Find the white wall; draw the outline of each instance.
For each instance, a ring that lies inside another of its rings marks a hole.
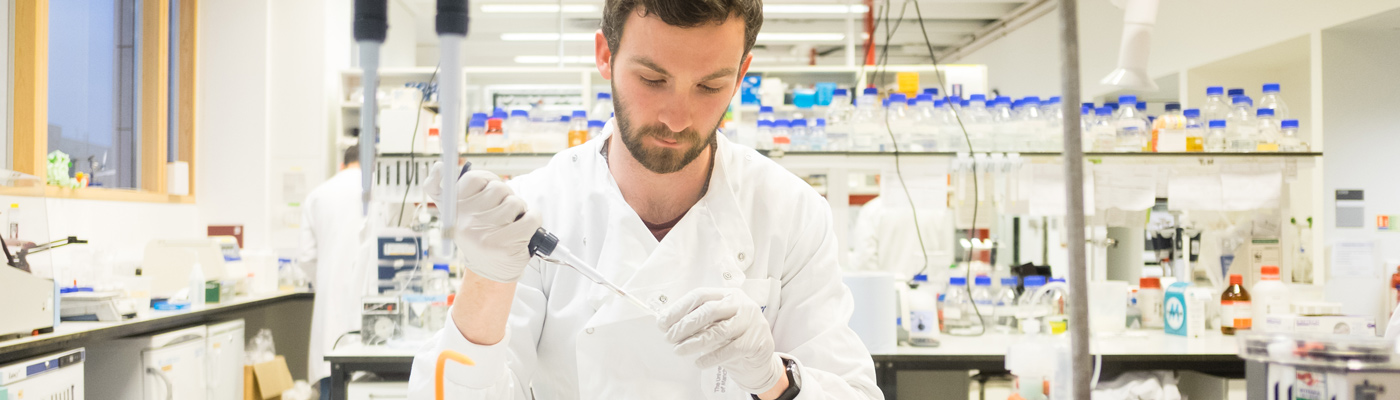
[[[1161,2],[1153,38],[1149,73],[1155,78],[1346,22],[1400,6],[1400,0],[1346,0],[1324,1],[1294,0],[1175,0]],[[988,65],[990,86],[1012,94],[1021,95],[1058,93],[1060,82],[1059,37],[1059,10],[1055,10],[1024,27],[954,62]],[[1084,94],[1090,96],[1111,92],[1111,88],[1097,83],[1115,67],[1122,26],[1122,12],[1105,0],[1090,0],[1079,3],[1081,69]]]

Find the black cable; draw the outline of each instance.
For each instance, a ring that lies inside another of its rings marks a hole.
[[[360,330],[353,330],[355,331],[350,331],[342,334],[335,340],[333,344],[332,349],[333,350],[338,347],[340,340],[349,335],[360,335],[362,334]]]
[[[405,186],[404,194],[401,201],[401,207],[398,216],[398,221],[396,225],[401,226],[407,197],[410,189],[417,180],[418,170],[416,163],[414,146],[416,143],[416,135],[422,112],[422,107],[428,95],[428,90],[435,81],[440,65],[439,63],[435,68],[426,85],[415,112],[415,122],[410,141],[410,151],[409,151],[411,171],[412,177]],[[361,111],[364,112],[377,112],[377,110],[372,111]]]
[[[910,206],[916,235],[923,258],[923,266],[918,274],[925,274],[929,265],[927,249],[923,238],[915,203],[902,175],[899,142],[893,133],[889,118],[889,113],[885,112],[885,119],[887,132],[891,140],[896,170],[896,176]],[[885,23],[886,38],[880,61],[877,66],[876,71],[883,83],[887,72],[889,43],[893,34],[897,30],[899,23],[895,23],[892,29],[889,23]],[[901,9],[898,21],[902,21],[909,4],[906,0]],[[889,6],[883,7],[884,19],[888,20]]]

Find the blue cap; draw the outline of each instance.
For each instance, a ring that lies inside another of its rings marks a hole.
[[[917,99],[908,99],[906,102],[907,105],[912,106],[916,105],[918,101]]]
[[[809,122],[805,119],[795,119],[790,122],[791,127],[807,127]]]
[[[889,98],[887,98],[882,101],[882,107],[883,107],[887,108],[889,105],[891,101],[891,99]]]
[[[1081,109],[1081,115],[1089,115],[1093,113],[1095,109],[1093,107],[1089,106],[1082,106]]]
[[[1232,88],[1227,91],[1227,95],[1232,98],[1235,96],[1240,96],[1244,95],[1244,89],[1240,88]]]
[[[989,276],[981,275],[974,278],[975,286],[991,286],[991,279]]]
[[[505,111],[500,109],[496,109],[493,113],[492,117],[490,118],[497,119],[504,119],[508,118],[509,114],[508,115]]]
[[[1256,111],[1256,115],[1260,117],[1267,116],[1274,116],[1274,110],[1269,108],[1261,108],[1257,110]]]
[[[583,110],[574,110],[571,116],[574,118],[587,118],[587,112]]]
[[[483,118],[473,118],[469,121],[468,128],[484,128],[486,125],[486,120]]]
[[[1119,128],[1125,131],[1135,131],[1139,130],[1139,128],[1134,126],[1129,126],[1125,127]]]
[[[1052,104],[1057,104],[1061,102],[1062,100],[1060,96],[1051,96],[1047,101],[1047,103]]]
[[[766,127],[770,127],[770,128],[774,125],[774,121],[770,120],[759,120],[756,125],[760,128]]]
[[[1135,104],[1135,108],[1138,110],[1145,110],[1146,106],[1146,102],[1138,102],[1136,103]]]
[[[1025,286],[1030,287],[1034,287],[1043,286],[1046,282],[1045,276],[1033,275],[1024,278],[1024,282]]]
[[[1262,90],[1263,93],[1276,93],[1280,91],[1280,84],[1276,83],[1267,83],[1263,85]]]
[[[596,96],[597,99],[601,100],[605,99],[610,100],[611,98],[611,94],[606,92],[598,92]]]
[[[1219,95],[1223,95],[1224,91],[1223,87],[1219,86],[1210,86],[1206,88],[1206,93],[1208,96]]]
[[[903,93],[893,93],[888,96],[888,99],[892,102],[898,101],[902,102],[907,100],[907,96]]]
[[[1019,284],[1017,276],[1009,276],[1001,278],[1000,282],[1002,286],[1015,286]]]
[[[1164,105],[1165,110],[1170,111],[1174,111],[1181,110],[1181,106],[1180,103],[1173,102],[1169,102]]]
[[[925,88],[922,93],[927,95],[936,96],[939,92],[938,88]]]
[[[600,120],[589,120],[588,122],[588,126],[590,129],[595,127],[600,128],[604,127],[605,126],[605,122]]]
[[[959,104],[960,107],[968,107],[970,103],[968,100],[961,100]]]
[[[1119,103],[1115,102],[1106,102],[1105,101],[1104,106],[1108,107],[1115,111],[1119,110]]]
[[[1299,128],[1299,121],[1296,119],[1286,119],[1281,122],[1281,128]]]
[[[1041,99],[1037,96],[1028,96],[1022,99],[1024,103],[1032,102],[1039,103]]]
[[[1199,118],[1200,116],[1200,109],[1196,109],[1192,108],[1194,109],[1187,109],[1183,111],[1183,115],[1188,118]]]
[[[791,124],[789,120],[780,119],[778,120],[773,121],[773,127],[776,128],[791,128]]]
[[[985,102],[986,98],[984,94],[973,94],[969,96],[969,100],[972,101],[981,101]]]
[[[1095,108],[1095,104],[1092,102],[1083,102],[1085,103],[1081,103],[1081,107],[1088,107],[1092,109]]]
[[[823,118],[817,118],[815,121],[815,126],[822,126],[822,127],[826,126],[826,120]]]
[[[957,276],[954,277],[950,277],[949,281],[950,285],[957,286],[965,286],[967,282],[965,277]]]
[[[529,115],[528,111],[524,110],[513,110],[509,113],[511,117],[517,117],[517,116],[529,118]]]
[[[1132,104],[1137,102],[1137,97],[1134,95],[1120,95],[1117,101],[1121,104]]]
[[[761,113],[772,113],[773,111],[773,107],[769,106],[760,106],[759,111]]]
[[[1253,106],[1252,99],[1247,96],[1239,95],[1232,97],[1232,105],[1235,104],[1245,103]]]
[[[919,102],[932,102],[934,97],[930,94],[920,94],[915,97],[915,99]]]
[[[570,122],[572,118],[568,115],[561,115],[559,119],[560,122]],[[582,117],[586,118],[586,115]]]
[[[433,270],[437,271],[435,270],[449,271],[449,267],[448,264],[439,263],[435,263],[434,265],[433,263]]]
[[[849,94],[848,90],[843,88],[838,88],[833,91],[833,96],[848,96]]]
[[[1056,282],[1065,282],[1067,281],[1063,278],[1053,278],[1049,281],[1053,283]]]
[[[1211,128],[1225,128],[1226,126],[1226,121],[1224,120],[1210,120],[1208,123],[1208,127]]]
[[[914,282],[927,282],[928,278],[926,274],[916,274],[913,279]]]
[[[473,113],[471,116],[472,119],[480,119],[484,120],[488,118],[489,116],[485,113]]]
[[[864,94],[862,95],[877,95],[878,93],[878,89],[873,87],[868,87],[863,89],[862,93]]]
[[[946,105],[946,101],[942,99],[936,99],[938,100],[934,100],[934,107],[939,108],[945,107]]]

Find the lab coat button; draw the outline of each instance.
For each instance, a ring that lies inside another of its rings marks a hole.
[[[658,298],[659,302],[663,304],[666,303],[667,299],[668,298],[664,295],[660,295]]]
[[[585,329],[585,333],[590,335],[594,333],[594,328],[590,327]]]
[[[732,275],[730,272],[726,272],[723,274],[723,278],[726,280],[730,280],[732,279]]]
[[[737,259],[740,261],[744,261],[745,259],[745,254],[741,252],[739,254],[738,252]]]
[[[577,155],[573,155],[571,158],[573,162],[577,162],[578,161],[578,157]]]

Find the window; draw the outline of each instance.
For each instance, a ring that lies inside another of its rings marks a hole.
[[[137,51],[140,34],[136,0],[49,0],[48,26],[52,28],[49,33],[48,82],[48,152],[61,151],[69,155],[72,162],[71,172],[81,172],[91,177],[92,187],[139,188],[140,134],[137,129],[139,105],[137,94]]]

